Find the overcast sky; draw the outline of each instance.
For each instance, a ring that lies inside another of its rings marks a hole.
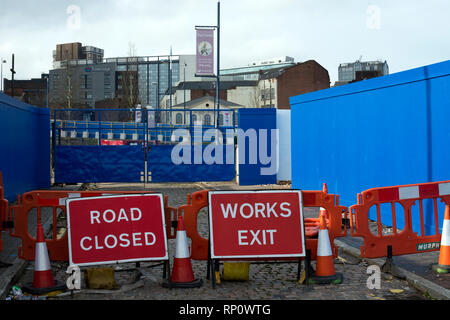
[[[221,0],[221,68],[244,66],[250,62],[282,56],[292,56],[298,62],[314,59],[329,71],[332,84],[337,80],[337,71],[339,63],[358,60],[387,60],[392,73],[447,60],[450,56],[450,0],[280,0]],[[36,77],[52,68],[52,53],[57,43],[80,42],[84,45],[91,45],[105,49],[105,57],[127,56],[130,42],[134,44],[138,55],[167,55],[172,45],[173,54],[195,54],[195,25],[217,25],[217,0],[58,0],[20,0],[12,1],[0,0],[0,57],[7,60],[3,72],[5,77],[10,78],[11,54],[15,53],[16,80]]]

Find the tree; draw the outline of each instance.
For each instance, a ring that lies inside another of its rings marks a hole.
[[[140,102],[138,83],[138,73],[137,66],[138,59],[136,56],[136,48],[133,43],[129,42],[129,48],[127,62],[126,67],[126,71],[123,71],[120,73],[122,78],[120,82],[122,86],[122,98],[125,102],[127,107],[131,108],[135,108]],[[133,113],[130,113],[130,121],[134,120],[133,119]]]

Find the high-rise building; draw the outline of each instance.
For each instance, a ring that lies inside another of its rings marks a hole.
[[[137,77],[137,84],[139,95],[139,103],[143,105],[147,105],[158,108],[160,107],[160,102],[167,90],[174,86],[180,81],[185,81],[199,80],[195,78],[195,55],[167,55],[163,56],[149,56],[129,57],[105,58],[105,62],[117,64],[116,75],[117,97],[121,98],[124,87],[133,81],[125,75],[131,73]]]
[[[93,46],[82,46],[82,44],[78,42],[73,43],[59,44],[56,45],[56,50],[53,51],[53,68],[56,69],[61,68],[65,68],[67,63],[78,64],[84,65],[87,64],[95,64],[103,62],[104,50]]]

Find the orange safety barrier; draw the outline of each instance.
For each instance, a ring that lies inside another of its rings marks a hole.
[[[198,215],[201,209],[208,207],[208,189],[188,194],[187,200],[187,204],[183,205],[178,208],[179,214],[183,214],[187,235],[191,240],[191,258],[195,260],[208,260],[208,252],[209,240],[201,236],[198,231],[197,226]],[[347,207],[339,205],[339,196],[327,193],[326,188],[322,191],[302,191],[303,203],[304,207],[322,207],[328,212],[328,221],[329,237],[332,244],[335,237],[345,237],[347,233],[346,226],[342,227],[342,214],[347,212]],[[305,218],[306,249],[311,251],[311,260],[316,260],[317,244],[318,240],[316,236],[319,228],[319,218]],[[337,257],[337,246],[334,246],[334,251],[333,255]]]
[[[57,233],[57,217],[60,212],[66,213],[65,200],[69,198],[80,197],[91,197],[112,195],[135,194],[142,194],[151,193],[151,191],[60,191],[40,190],[38,191],[31,191],[18,196],[17,204],[9,207],[9,218],[14,220],[14,228],[10,230],[10,235],[16,237],[21,238],[23,244],[18,249],[18,254],[19,258],[30,261],[35,260],[35,249],[36,239],[32,237],[28,229],[29,214],[35,209],[37,216],[37,222],[41,222],[42,215],[44,209],[51,210],[53,218],[52,223],[52,234],[50,239],[45,239],[49,253],[49,259],[53,261],[69,261],[68,242],[68,235],[66,231],[59,235]],[[176,221],[177,216],[177,208],[168,206],[168,199],[166,195],[164,198],[164,204],[167,238],[176,238],[176,233],[172,221]]]
[[[446,206],[450,205],[450,181],[444,181],[440,182],[436,182],[367,189],[357,196],[357,204],[350,207],[350,228],[352,237],[362,237],[365,243],[361,247],[361,257],[372,258],[385,257],[391,255],[395,256],[400,255],[439,250],[439,244],[441,237],[439,233],[438,208],[438,199],[445,203]],[[435,235],[425,235],[424,212],[424,207],[423,200],[431,199],[434,209]],[[392,215],[392,234],[383,234],[383,226],[381,220],[381,214],[380,205],[385,204],[390,207]],[[400,205],[404,212],[404,228],[400,231],[397,230],[396,204]],[[417,208],[419,212],[421,235],[413,231],[413,220],[412,209]],[[373,232],[370,229],[369,212],[372,207],[376,207],[376,224],[377,230]],[[418,202],[418,208],[414,207]]]
[[[347,234],[347,229],[346,225],[343,225],[343,217],[346,218],[347,211],[347,207],[339,205],[339,195],[329,194],[327,190],[325,183],[322,191],[302,191],[303,205],[305,207],[312,207],[323,208],[326,212],[328,219],[325,219],[327,224],[330,242],[332,245],[333,256],[336,258],[338,254],[338,246],[334,245],[334,239],[340,237],[345,237]],[[318,241],[317,237],[308,237],[306,233],[306,249],[311,251],[311,260],[317,260],[317,249]],[[312,218],[316,221],[319,221],[319,218]],[[304,221],[308,221],[309,218],[305,218]]]
[[[178,214],[182,214],[180,213],[183,212],[184,222],[187,235],[191,240],[191,259],[198,260],[208,260],[208,240],[200,235],[197,229],[197,220],[199,212],[203,208],[208,207],[208,190],[203,190],[196,192],[187,195],[187,204],[182,206],[178,207]]]

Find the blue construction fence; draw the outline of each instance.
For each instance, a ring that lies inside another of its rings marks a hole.
[[[218,181],[230,181],[236,178],[240,185],[270,184],[277,182],[277,173],[266,174],[265,168],[276,167],[278,160],[271,146],[273,130],[277,128],[276,109],[221,109],[217,113],[217,126],[213,125],[216,121],[214,110],[194,109],[159,110],[151,108],[145,109],[59,109],[54,111],[52,122],[52,137],[55,183],[105,182],[173,182]],[[190,146],[181,153],[189,153],[193,162],[189,164],[176,164],[171,157],[174,147],[181,142],[180,132],[183,144]],[[214,137],[205,138],[211,133],[210,129],[218,130],[220,139],[211,154],[214,159],[213,163],[203,157],[199,163],[195,161],[195,152],[199,150],[202,155],[207,155]],[[238,128],[244,131],[251,129],[258,135],[255,142],[245,136],[243,149],[238,152],[235,133]],[[263,144],[261,138],[267,138],[266,158],[262,159],[259,150]],[[256,163],[251,162],[249,152],[255,148],[257,155]],[[245,160],[238,165],[236,155],[240,151],[244,153],[238,161]],[[267,129],[267,136],[259,136],[261,129]],[[233,153],[230,164],[229,154],[230,148]]]
[[[52,121],[52,139],[54,159],[54,175],[56,183],[103,182],[184,182],[207,181],[232,181],[236,176],[234,164],[221,163],[209,164],[202,158],[201,163],[175,164],[171,156],[173,148],[182,141],[189,146],[190,158],[194,161],[195,147],[200,148],[202,154],[215,137],[203,142],[207,130],[214,129],[219,131],[224,150],[230,143],[234,148],[234,140],[228,142],[227,133],[235,131],[237,120],[237,110],[221,109],[217,113],[217,129],[214,124],[215,120],[214,110],[178,109],[172,111],[164,109],[131,109],[120,108],[116,109],[55,109]]]
[[[218,112],[213,110],[195,109],[180,109],[176,110],[158,109],[115,108],[111,109],[54,109],[52,117],[52,137],[57,145],[61,144],[61,138],[80,138],[76,141],[72,140],[71,144],[86,145],[90,139],[96,139],[98,144],[114,144],[111,140],[125,144],[147,141],[151,144],[175,144],[179,142],[174,135],[174,131],[181,129],[187,130],[192,141],[200,138],[206,130],[214,128],[215,115],[218,114],[217,127],[224,137],[227,129],[235,129],[237,125],[238,110],[232,109],[222,109]],[[166,120],[160,121],[161,115],[165,115]],[[183,116],[180,121],[179,115]]]
[[[292,187],[307,190],[319,190],[325,181],[328,186],[328,192],[340,195],[340,202],[347,207],[356,203],[356,194],[370,188],[450,180],[450,128],[448,124],[450,117],[450,61],[443,62],[385,76],[301,95],[290,98],[291,109]],[[425,229],[427,234],[434,234],[433,204],[430,200],[426,205]],[[382,224],[392,225],[390,210],[382,213]],[[438,203],[439,227],[442,227],[444,209],[442,203]],[[404,215],[397,214],[397,226],[401,229],[404,224]],[[376,215],[374,210],[369,216],[375,220]],[[414,230],[420,232],[419,225],[413,225]]]
[[[3,175],[3,179],[5,190],[5,196],[8,201],[13,201],[17,200],[17,195],[35,189],[50,188],[50,112],[48,108],[39,108],[22,102],[0,92],[0,170]]]

